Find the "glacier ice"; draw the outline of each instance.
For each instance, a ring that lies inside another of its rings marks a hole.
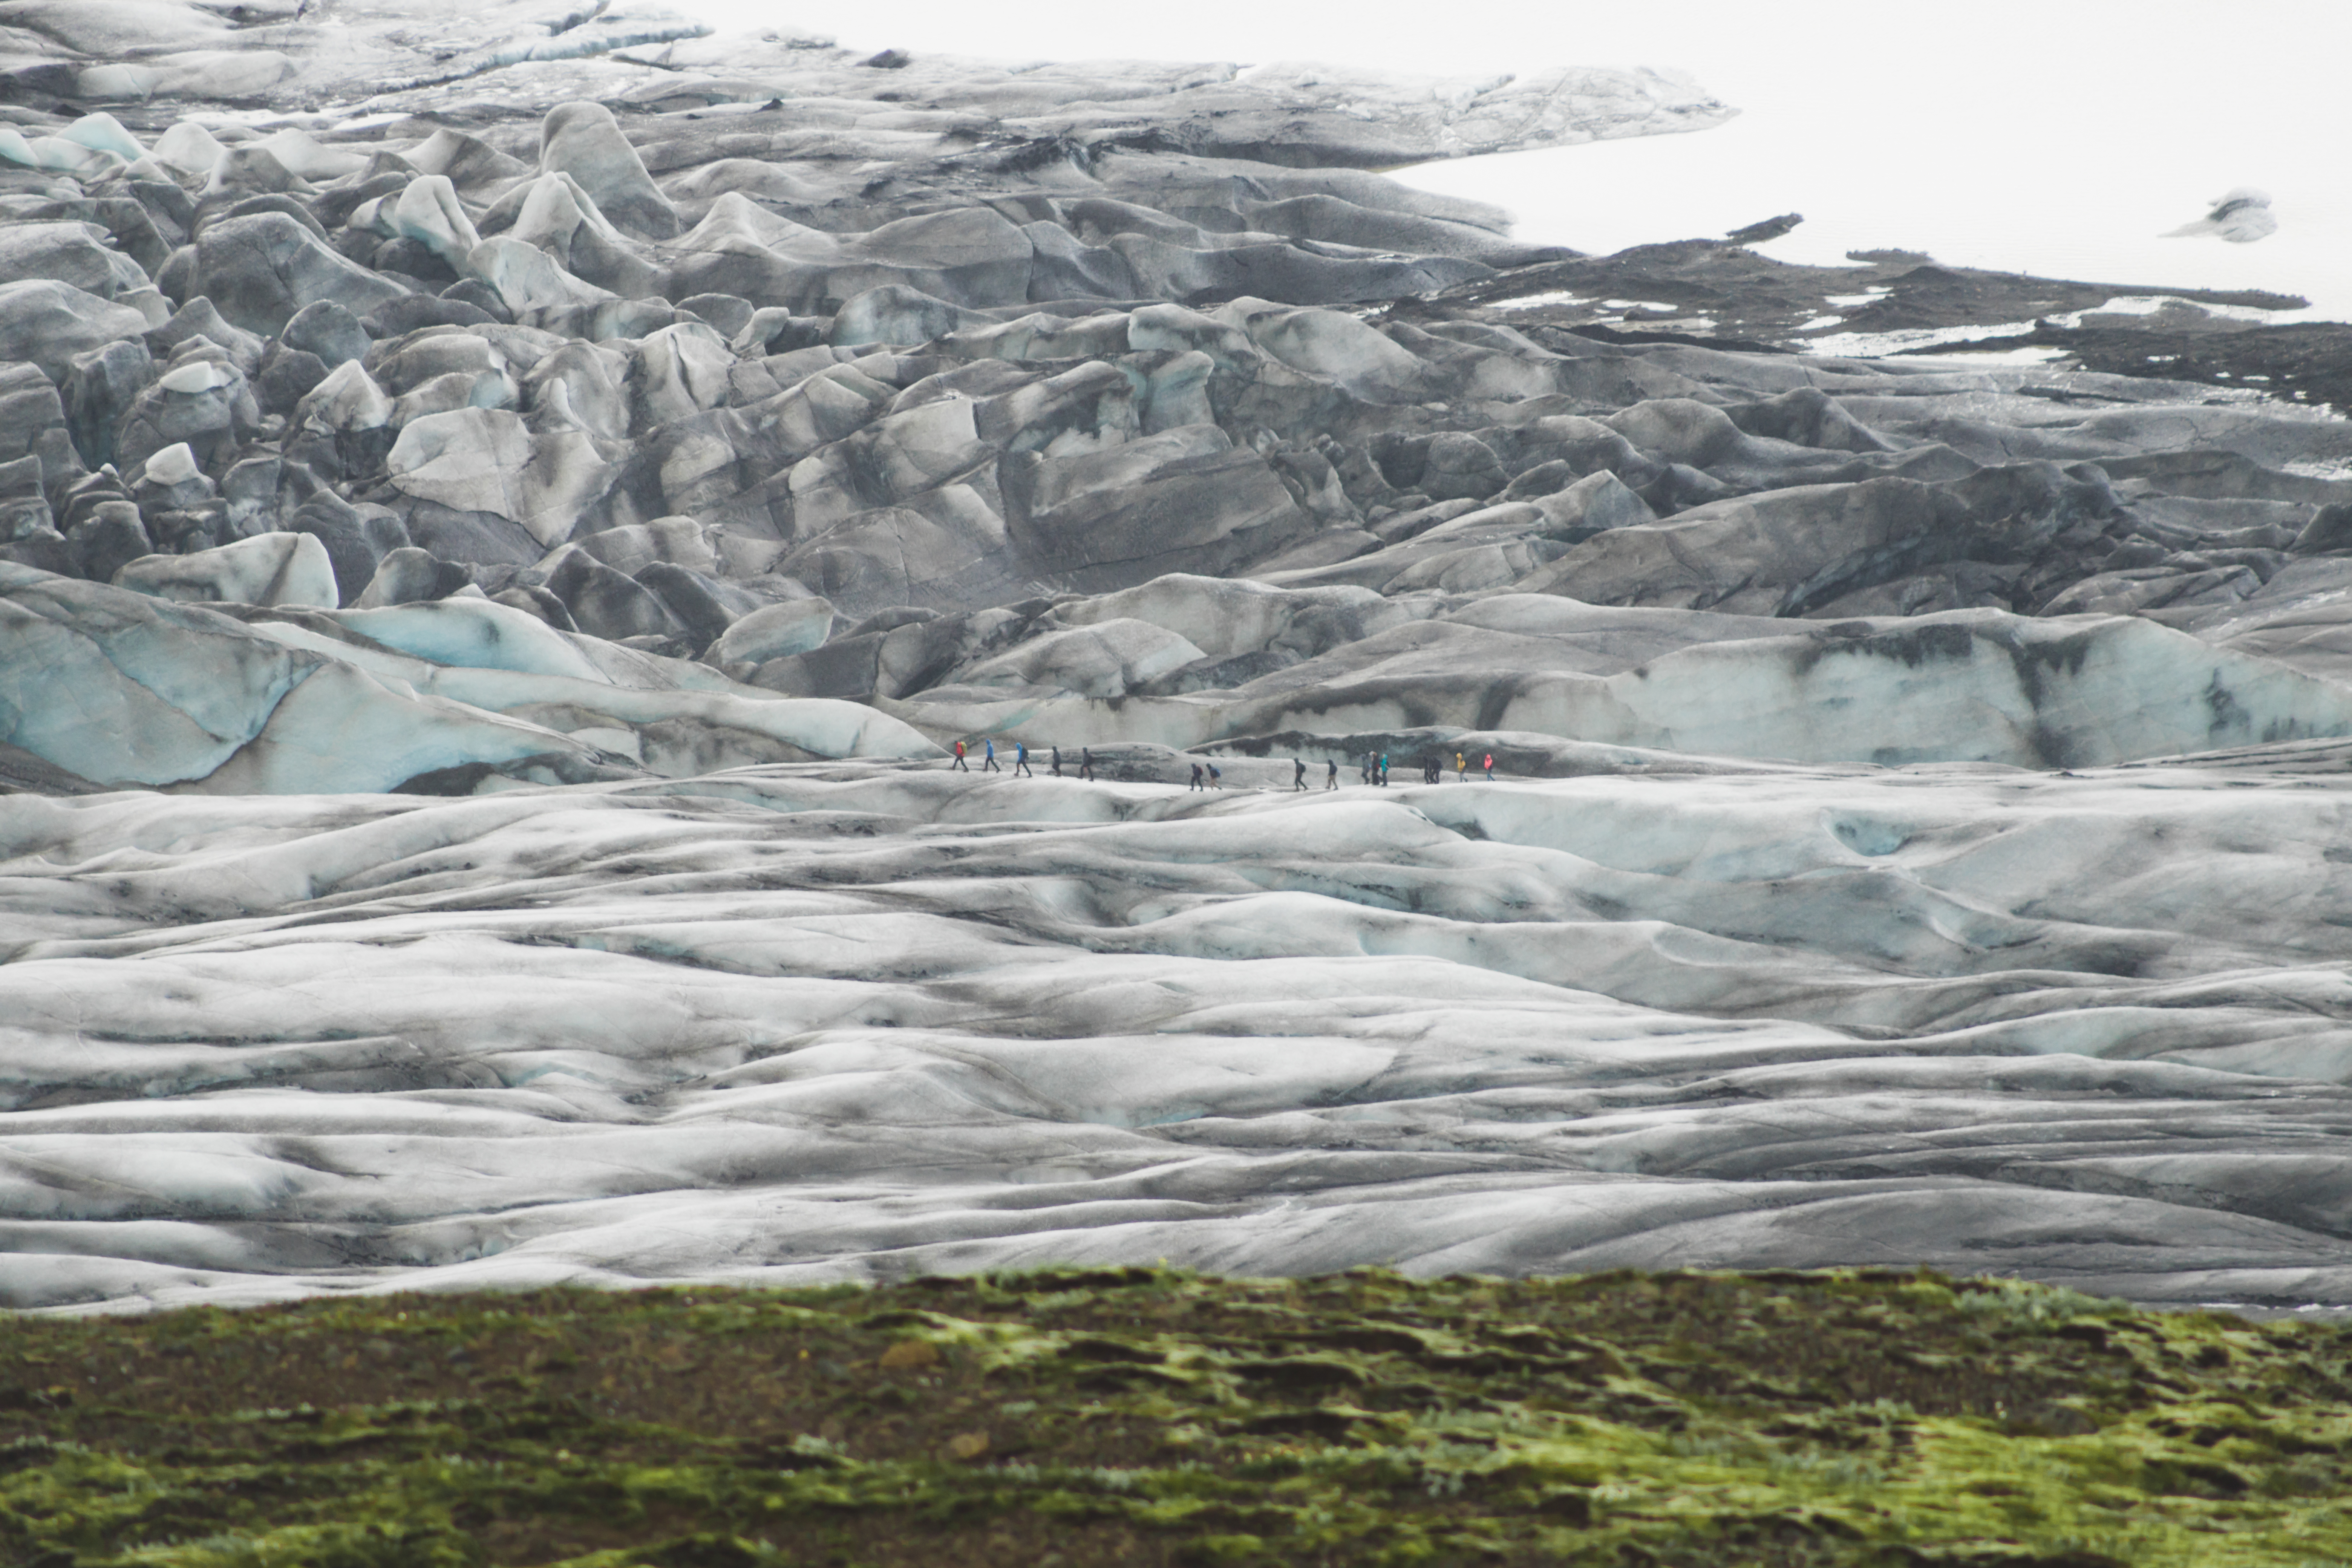
[[[1245,1272],[1389,1264],[1425,1272],[1879,1261],[2010,1269],[2156,1300],[2345,1299],[2340,1138],[2352,1111],[2341,789],[2217,766],[2058,774],[1774,771],[1202,796],[1171,784],[1087,784],[852,762],[436,800],[377,795],[0,797],[0,1152],[15,1305],[260,1300],[312,1289],[698,1279],[800,1280],[1144,1256]]]
[[[1731,109],[1656,73],[1533,68],[1497,79],[1400,81],[1304,66],[867,58],[783,30],[719,35],[660,12],[339,0],[332,8],[27,0],[9,7],[11,124],[0,127],[0,1303],[67,1311],[423,1286],[880,1279],[929,1270],[1150,1258],[1237,1272],[1909,1263],[2015,1272],[2162,1301],[2350,1302],[2343,1143],[2352,1069],[2344,770],[2352,753],[2352,426],[2308,396],[2003,358],[1850,358],[1900,337],[2145,331],[2151,291],[1877,259],[1806,269],[1709,239],[1593,258],[1512,237],[1507,215],[1374,174],[1421,160],[1709,127]],[[1809,341],[1830,307],[1889,328]],[[1672,321],[1588,313],[1681,300]]]

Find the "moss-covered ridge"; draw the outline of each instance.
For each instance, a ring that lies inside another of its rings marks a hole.
[[[2334,1328],[2155,1313],[2021,1283],[1890,1273],[1603,1275],[1555,1280],[1407,1279],[1382,1272],[1275,1282],[1129,1268],[919,1281],[877,1290],[673,1290],[319,1300],[267,1310],[0,1322],[0,1558],[17,1563],[229,1565],[970,1563],[1770,1563],[2312,1564],[2352,1562],[2352,1340]]]

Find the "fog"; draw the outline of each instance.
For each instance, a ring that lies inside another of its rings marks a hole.
[[[681,0],[721,26],[788,27],[866,46],[1015,58],[1307,59],[1397,71],[1479,77],[1559,64],[1641,65],[1688,74],[1744,112],[1729,124],[1704,132],[1435,163],[1401,173],[1412,184],[1507,205],[1523,237],[1592,251],[1712,234],[1790,210],[1808,221],[1764,253],[1796,262],[1833,263],[1856,247],[1919,249],[1951,263],[2121,283],[2299,293],[2326,319],[2352,319],[2352,174],[2347,174],[2339,79],[2352,17],[2315,0],[2252,0],[2224,9],[2177,3],[2127,7],[1994,0],[1928,12],[1843,0],[1776,7],[1738,0],[1480,7],[1450,31],[1433,24],[1445,8],[1375,0],[1352,6],[1213,0],[1169,10],[1055,2],[992,8],[933,0],[867,0],[833,15],[735,0]],[[2239,184],[2273,195],[2280,231],[2252,245],[2157,236],[2203,215],[2210,199]]]

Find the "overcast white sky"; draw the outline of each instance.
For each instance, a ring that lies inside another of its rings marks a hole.
[[[1069,0],[993,5],[965,0],[862,0],[829,10],[748,0],[673,0],[723,25],[792,25],[855,45],[1016,58],[1310,59],[1417,73],[1481,75],[1562,64],[1649,65],[1687,72],[1744,113],[1706,132],[1428,165],[1402,178],[1511,207],[1523,237],[1592,251],[1712,233],[1793,209],[1809,223],[1768,251],[1790,260],[1832,261],[1852,247],[1904,247],[1961,263],[2118,282],[2271,289],[2310,296],[2327,316],[2352,320],[2352,7],[2335,0],[2166,0],[2134,5],[2069,0],[1975,0],[1935,6],[1883,0],[1570,0],[1550,5],[1195,0],[1171,6]],[[2249,247],[2154,236],[2202,215],[2204,201],[2241,184],[2272,192],[2281,231]]]

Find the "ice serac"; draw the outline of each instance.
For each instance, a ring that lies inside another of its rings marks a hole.
[[[167,784],[205,776],[257,735],[279,699],[309,673],[309,661],[245,633],[234,621],[141,595],[58,577],[23,566],[0,563],[0,620],[6,624],[9,657],[0,664],[10,730],[0,740],[87,778],[121,784]]]
[[[0,358],[37,364],[54,379],[60,379],[72,357],[144,332],[149,323],[139,311],[57,280],[13,278],[0,283]]]
[[[313,534],[270,533],[183,556],[150,555],[128,563],[112,574],[113,584],[163,598],[197,603],[231,601],[258,605],[307,605],[332,608],[340,602],[335,575],[325,548]]]
[[[598,448],[595,437],[581,428],[561,428],[543,434],[531,430],[520,416],[501,409],[466,407],[422,416],[406,425],[388,455],[385,468],[393,485],[404,495],[438,503],[454,510],[488,512],[522,525],[542,546],[558,544],[572,531],[581,512],[604,495],[615,465]]]
[[[352,793],[404,788],[461,793],[483,784],[635,778],[756,762],[937,754],[916,731],[870,709],[832,700],[782,700],[700,668],[617,650],[593,652],[526,613],[477,598],[338,612],[322,547],[309,534],[267,534],[199,557],[151,557],[123,568],[126,587],[105,587],[0,563],[0,616],[13,653],[0,664],[0,716],[11,721],[0,741],[99,784],[197,788],[217,794]],[[234,600],[236,616],[172,602]],[[325,584],[303,592],[306,574]]]
[[[610,110],[599,103],[575,102],[551,109],[541,127],[540,163],[542,172],[565,174],[594,202],[595,209],[640,237],[671,239],[679,232],[676,213],[651,178],[635,147],[624,137]]]
[[[278,335],[299,310],[327,300],[361,314],[407,292],[399,283],[356,265],[327,246],[312,229],[283,211],[261,211],[241,216],[225,217],[205,227],[196,242],[184,286],[188,294],[207,297],[233,324],[268,337]]]

